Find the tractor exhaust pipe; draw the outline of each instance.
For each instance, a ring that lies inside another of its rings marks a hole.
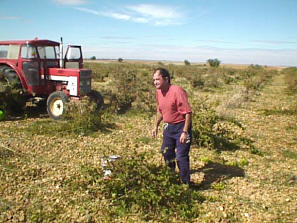
[[[64,68],[63,61],[63,40],[61,36],[60,41],[60,68]]]

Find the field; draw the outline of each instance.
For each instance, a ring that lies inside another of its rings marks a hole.
[[[201,64],[181,65],[162,63],[112,62],[84,64],[93,71],[93,87],[102,93],[105,104],[102,111],[95,113],[91,104],[87,101],[69,106],[72,113],[63,121],[53,121],[48,118],[45,109],[28,104],[24,114],[0,122],[0,222],[199,222],[214,223],[218,222],[283,223],[297,222],[297,87],[297,72],[293,69],[262,67],[257,65],[237,67],[228,66],[213,68]],[[192,187],[180,184],[176,176],[168,172],[159,152],[162,138],[160,132],[157,140],[151,137],[155,114],[154,88],[152,84],[152,69],[159,66],[167,67],[173,75],[172,83],[182,86],[187,91],[193,111],[193,143],[190,154]],[[119,155],[120,159],[106,164],[112,173],[110,177],[104,175],[102,164],[111,155]]]

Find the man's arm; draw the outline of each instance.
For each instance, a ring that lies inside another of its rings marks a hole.
[[[186,142],[187,141],[188,131],[191,123],[192,115],[193,114],[189,113],[187,115],[186,113],[185,119],[185,123],[182,134],[181,133],[180,139],[180,143],[182,144]]]
[[[154,128],[152,132],[153,137],[156,137],[158,132],[158,128],[160,123],[163,119],[163,118],[162,114],[158,111],[157,110],[157,114],[155,123]]]

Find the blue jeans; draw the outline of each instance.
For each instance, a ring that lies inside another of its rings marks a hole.
[[[175,160],[176,158],[179,171],[180,179],[185,183],[190,183],[190,169],[189,154],[192,138],[192,134],[191,127],[188,131],[188,136],[186,143],[181,144],[179,140],[183,130],[185,122],[174,124],[165,123],[164,126],[163,137],[163,141],[161,149],[162,154],[166,163],[172,171],[175,171]]]

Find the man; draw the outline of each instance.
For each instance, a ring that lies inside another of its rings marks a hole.
[[[153,77],[154,85],[156,88],[157,114],[155,125],[152,133],[154,138],[157,136],[159,124],[163,120],[164,124],[163,141],[161,149],[165,161],[172,171],[175,171],[175,157],[179,168],[180,177],[183,183],[190,184],[189,152],[191,143],[192,132],[191,134],[191,117],[192,113],[185,90],[180,87],[175,85],[171,85],[169,72],[163,68],[159,68],[155,70]]]

